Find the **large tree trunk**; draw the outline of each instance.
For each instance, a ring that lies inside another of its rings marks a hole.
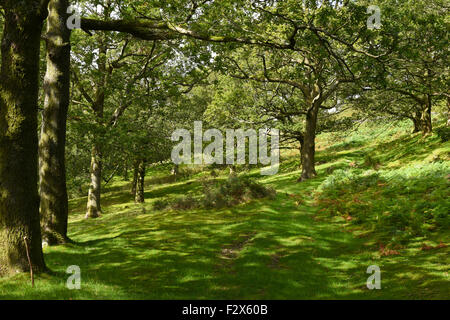
[[[145,168],[146,168],[145,164],[145,160],[141,160],[139,163],[138,169],[137,186],[135,201],[137,203],[144,203],[145,200],[144,195],[144,190],[145,172]]]
[[[304,181],[313,178],[317,175],[315,169],[315,142],[317,121],[317,117],[319,106],[314,106],[311,110],[307,112],[306,119],[306,126],[304,135],[303,139],[303,143],[301,146],[301,157],[302,171],[301,176],[297,181]]]
[[[26,1],[1,1],[4,12],[4,29],[1,47],[0,108],[0,273],[5,274],[29,271],[29,266],[25,241],[28,242],[30,259],[33,266],[33,271],[40,272],[46,269],[43,256],[39,212],[38,177],[38,158],[37,111],[38,97],[40,40],[43,23],[45,16],[39,0],[29,0]]]
[[[92,149],[91,158],[91,166],[90,171],[91,181],[89,189],[87,207],[86,218],[96,218],[100,216],[101,212],[101,191],[102,169],[102,165],[101,152],[99,146],[95,145]]]
[[[40,182],[40,209],[42,225],[43,239],[50,245],[67,242],[68,204],[66,181],[65,158],[66,128],[66,122],[70,96],[70,30],[66,27],[68,0],[51,0],[48,7],[49,11],[46,36],[47,50],[47,69],[44,82],[45,102],[42,116],[41,135],[39,145]]]

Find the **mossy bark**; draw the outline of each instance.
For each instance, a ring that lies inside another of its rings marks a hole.
[[[51,245],[67,242],[68,203],[66,181],[65,155],[66,133],[66,122],[70,96],[70,30],[66,27],[68,0],[50,0],[48,8],[47,31],[45,36],[47,47],[47,68],[44,83],[45,102],[42,116],[41,135],[39,145],[40,185],[40,209],[42,225],[43,239]]]
[[[100,216],[101,212],[101,201],[100,203],[101,191],[102,167],[101,152],[99,146],[95,145],[92,149],[91,158],[91,166],[90,171],[91,177],[91,181],[89,189],[87,207],[86,218],[96,218]]]
[[[41,1],[30,1],[2,1],[1,5],[4,10],[4,27],[1,48],[0,111],[0,273],[5,274],[29,271],[29,266],[24,238],[28,239],[30,257],[34,272],[40,272],[46,269],[43,256],[39,211],[38,178],[38,156],[37,113],[39,77],[39,64],[40,40],[45,14],[41,7]]]
[[[305,131],[303,137],[303,142],[301,145],[301,158],[302,172],[300,177],[297,181],[302,181],[313,178],[317,175],[315,168],[315,140],[316,134],[317,120],[319,105],[311,105],[306,115],[306,126]]]

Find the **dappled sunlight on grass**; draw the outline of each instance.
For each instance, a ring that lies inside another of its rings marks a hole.
[[[85,220],[84,215],[86,197],[70,200],[70,220],[69,235],[75,243],[45,249],[45,258],[53,273],[39,275],[36,280],[36,288],[32,289],[26,274],[0,280],[0,298],[81,299],[407,299],[449,298],[449,248],[445,247],[426,251],[422,250],[424,238],[417,237],[397,255],[381,255],[376,241],[343,218],[323,215],[316,203],[316,192],[332,172],[329,168],[346,169],[352,161],[363,165],[366,154],[370,153],[381,162],[381,170],[422,161],[437,149],[442,158],[448,150],[448,145],[437,143],[434,137],[426,138],[423,147],[419,136],[400,136],[389,142],[347,143],[326,149],[326,142],[318,153],[317,178],[298,184],[298,156],[293,151],[288,165],[276,176],[259,177],[257,167],[249,172],[263,184],[275,188],[277,192],[275,199],[258,199],[251,202],[217,210],[196,209],[179,211],[171,210],[153,211],[153,203],[159,199],[169,199],[188,194],[197,195],[201,192],[201,182],[195,174],[186,179],[168,182],[168,170],[160,171],[154,166],[149,171],[153,177],[147,185],[144,204],[135,204],[129,192],[129,183],[115,180],[106,188],[103,197],[103,214],[99,219]],[[82,273],[82,289],[70,291],[64,286],[67,278],[66,268],[71,265],[79,265]],[[379,265],[382,272],[382,290],[367,290],[367,267],[371,265]],[[439,244],[438,240],[449,241],[447,231],[428,239],[430,247]],[[367,197],[372,197],[371,190],[365,190]],[[216,178],[225,180],[225,175]]]

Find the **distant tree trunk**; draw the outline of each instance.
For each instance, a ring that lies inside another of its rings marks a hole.
[[[102,155],[100,143],[97,139],[92,147],[90,173],[91,180],[89,189],[86,218],[97,218],[101,213],[101,193],[102,171]],[[107,77],[108,77],[106,64],[107,64],[106,57],[108,49],[104,39],[101,39],[99,47],[98,70],[101,75],[100,81],[97,85],[97,89],[95,93],[96,97],[92,106],[96,119],[98,125],[102,125],[104,114],[105,91],[107,83]]]
[[[66,27],[68,0],[51,0],[48,7],[49,11],[49,17],[47,21],[47,32],[45,37],[47,45],[47,69],[44,84],[45,101],[42,116],[41,135],[39,145],[40,189],[40,209],[42,225],[43,239],[50,245],[67,242],[68,204],[66,181],[65,156],[66,130],[66,121],[69,104],[70,94],[70,30]]]
[[[144,203],[145,199],[144,198],[144,188],[145,172],[145,168],[146,168],[145,164],[145,160],[141,160],[139,163],[138,169],[137,186],[137,190],[135,198],[135,202],[138,203]]]
[[[90,171],[91,181],[89,189],[87,207],[86,218],[96,218],[100,216],[101,210],[101,201],[100,203],[101,191],[102,167],[101,152],[99,146],[95,145],[92,149],[91,158],[91,166]]]
[[[30,0],[26,1],[2,1],[0,4],[3,9],[4,26],[1,47],[0,106],[0,274],[8,274],[29,271],[29,266],[24,238],[28,239],[29,253],[34,272],[40,272],[46,269],[43,256],[39,212],[38,177],[38,125],[37,125],[40,41],[45,11],[41,6],[44,1]]]
[[[128,165],[125,161],[123,171],[123,177],[124,181],[129,181],[128,169]]]
[[[421,126],[422,132],[423,134],[427,134],[432,132],[432,121],[431,114],[432,104],[432,100],[430,95],[427,95],[425,102],[425,105],[422,113],[421,120]]]
[[[174,165],[171,171],[171,174],[175,176],[178,176],[179,170],[179,166],[178,164],[174,164]]]
[[[131,189],[131,193],[134,199],[135,199],[136,195],[137,186],[138,176],[139,164],[137,161],[134,163],[133,178]]]
[[[306,126],[303,140],[303,144],[301,146],[301,154],[302,172],[300,177],[297,181],[304,181],[313,178],[317,175],[315,169],[315,143],[317,120],[319,105],[313,107],[307,112],[306,119]]]

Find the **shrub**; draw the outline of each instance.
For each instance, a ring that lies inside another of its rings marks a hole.
[[[276,193],[273,189],[269,188],[246,177],[231,176],[226,181],[208,185],[204,183],[204,197],[202,200],[204,207],[209,208],[218,208],[235,205],[244,202],[250,201],[251,199],[255,199],[268,197],[273,198]]]
[[[221,208],[228,207],[247,202],[253,199],[272,198],[276,197],[276,191],[246,177],[232,176],[224,181],[202,177],[200,180],[202,187],[202,194],[199,198],[195,198],[191,195],[183,196],[172,201],[164,200],[156,200],[153,204],[153,210],[163,210],[169,207],[175,210],[186,210],[203,207],[208,209],[215,208]]]
[[[218,177],[218,175],[219,175],[215,169],[212,169],[210,172],[211,177]]]
[[[435,131],[439,138],[440,138],[442,142],[446,142],[449,141],[450,135],[450,127],[446,126],[441,126],[443,127],[436,128]]]
[[[192,209],[198,207],[198,203],[197,202],[191,195],[187,195],[187,196],[182,197],[175,200],[171,203],[171,207],[175,210],[187,210]]]
[[[157,199],[153,204],[153,209],[158,211],[166,209],[169,205],[169,202],[167,200],[163,200]]]
[[[228,206],[230,202],[231,201],[224,196],[219,189],[209,189],[205,191],[204,196],[202,200],[202,206],[206,208],[222,208]]]
[[[364,158],[364,166],[367,167],[372,168],[376,170],[379,168],[380,164],[380,162],[375,158],[369,154],[366,154]]]
[[[184,197],[179,198],[170,203],[170,208],[177,210],[185,210],[202,207],[207,209],[228,207],[247,202],[252,199],[269,198],[274,198],[276,194],[275,190],[267,187],[246,177],[231,176],[230,178],[225,181],[217,181],[214,179],[202,179],[203,194],[200,198],[196,199],[189,195]],[[154,207],[167,207],[166,202],[161,201],[161,204],[155,202]]]

